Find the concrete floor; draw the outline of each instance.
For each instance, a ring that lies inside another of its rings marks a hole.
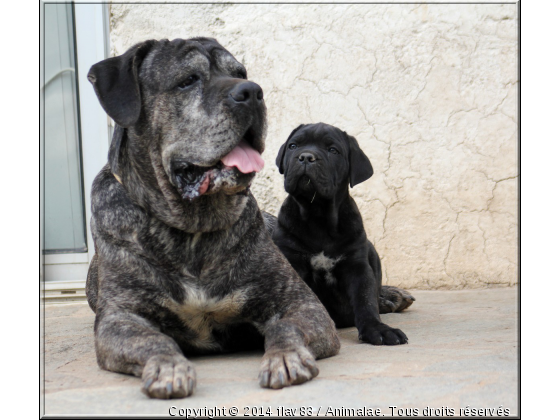
[[[510,415],[518,415],[518,292],[516,288],[461,291],[413,291],[417,301],[404,313],[381,315],[385,323],[402,329],[410,339],[408,345],[390,347],[359,344],[355,327],[339,330],[342,346],[339,356],[319,361],[320,375],[309,383],[276,391],[263,389],[256,384],[261,354],[257,352],[192,358],[197,367],[198,385],[194,395],[186,399],[172,400],[152,400],[140,393],[140,378],[100,370],[96,363],[93,339],[94,315],[86,304],[50,305],[45,308],[44,391],[45,414],[145,414],[169,416],[170,407],[175,406],[171,413],[181,414],[179,408],[237,407],[241,416],[245,406],[271,408],[272,415],[284,414],[279,407],[294,408],[311,407],[314,415],[336,414],[334,408],[379,408],[381,414],[392,415],[390,406],[400,408],[417,408],[421,417],[425,408],[440,409],[453,408],[458,416],[460,408],[509,409]]]

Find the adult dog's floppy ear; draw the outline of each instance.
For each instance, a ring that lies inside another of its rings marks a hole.
[[[112,139],[108,154],[108,160],[111,171],[117,178],[122,183],[121,162],[126,158],[126,154],[124,152],[126,146],[127,138],[127,130],[116,123],[114,130]]]
[[[281,147],[279,150],[276,160],[276,164],[279,170],[280,174],[284,174],[284,166],[283,162],[286,148],[288,144],[289,141],[297,131],[305,125],[306,124],[301,124],[293,130],[286,141]]]
[[[104,110],[117,124],[124,128],[132,126],[139,118],[141,110],[141,102],[140,89],[138,81],[138,70],[142,61],[157,41],[149,40],[132,47],[122,55],[106,59],[92,66],[88,73],[88,79],[93,85],[96,94]]]
[[[356,139],[345,132],[349,143],[349,176],[350,188],[370,178],[373,174],[373,168],[368,158],[360,148]]]

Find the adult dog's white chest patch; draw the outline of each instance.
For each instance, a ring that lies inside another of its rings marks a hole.
[[[186,293],[185,298],[181,303],[174,301],[168,302],[168,307],[183,321],[184,325],[197,334],[197,338],[190,342],[197,347],[209,349],[215,348],[217,344],[214,340],[212,334],[212,330],[218,328],[222,328],[233,321],[240,314],[245,301],[245,294],[240,291],[236,291],[221,298],[209,296],[204,290],[191,286],[185,286]]]
[[[310,262],[312,269],[319,274],[319,273],[324,274],[324,277],[327,284],[332,285],[336,284],[336,279],[332,273],[332,271],[338,262],[339,262],[343,259],[342,255],[336,258],[332,258],[328,257],[322,252],[311,257]]]

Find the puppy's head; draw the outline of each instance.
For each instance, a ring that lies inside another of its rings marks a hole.
[[[301,125],[293,130],[288,139],[281,147],[276,158],[276,163],[281,174],[285,176],[284,187],[290,195],[310,198],[316,195],[326,199],[333,199],[338,191],[342,189],[347,189],[348,183],[352,187],[366,180],[372,176],[373,170],[368,158],[360,148],[355,138],[335,127],[324,123]]]
[[[260,155],[263,151],[266,132],[266,109],[261,88],[255,83],[248,81],[245,67],[215,40],[207,38],[160,40],[151,40],[136,45],[120,56],[107,59],[93,66],[88,75],[102,106],[120,128],[115,131],[109,155],[111,169],[119,178],[123,160],[132,155],[140,164],[149,162],[152,169],[144,168],[155,175],[161,189],[168,189],[188,201],[220,192],[227,194],[245,193],[255,173],[261,170],[264,164]]]

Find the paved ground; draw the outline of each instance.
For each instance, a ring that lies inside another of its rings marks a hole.
[[[417,301],[405,313],[382,315],[384,322],[401,329],[408,335],[410,344],[396,347],[379,347],[358,343],[356,328],[338,330],[343,348],[338,356],[319,361],[320,375],[309,383],[277,391],[261,389],[256,381],[261,354],[256,352],[230,355],[192,358],[197,367],[198,385],[194,396],[186,399],[162,401],[149,399],[140,392],[140,378],[103,371],[97,367],[93,342],[93,314],[86,304],[47,306],[45,310],[45,414],[150,414],[168,416],[171,405],[178,408],[171,411],[179,415],[179,408],[239,407],[239,415],[245,414],[244,406],[271,407],[272,415],[277,416],[279,407],[295,408],[312,406],[315,415],[320,406],[320,415],[331,414],[328,408],[379,408],[382,414],[391,415],[390,406],[419,410],[419,416],[426,407],[441,410],[430,414],[440,414],[445,407],[453,408],[457,416],[460,408],[508,408],[511,415],[517,415],[518,361],[517,288],[463,291],[414,291]]]

